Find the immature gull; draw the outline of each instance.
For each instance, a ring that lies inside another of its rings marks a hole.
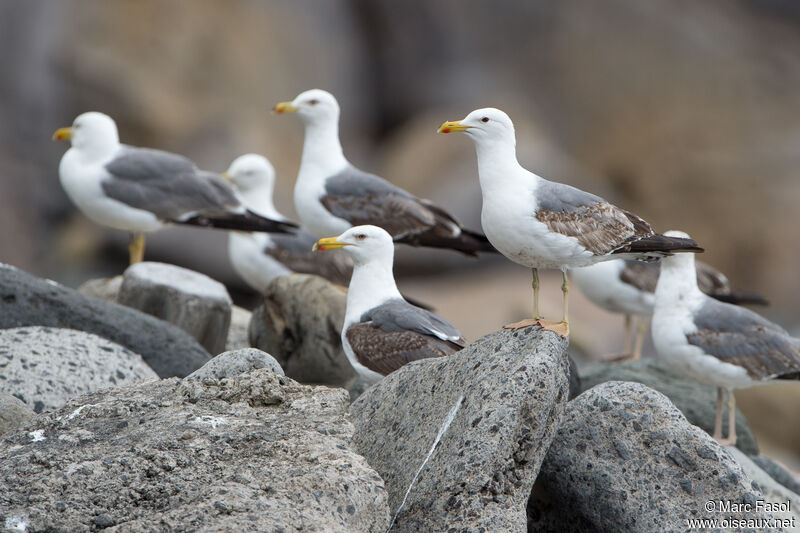
[[[668,237],[655,233],[648,223],[637,216],[613,205],[597,196],[564,184],[548,181],[525,169],[517,162],[515,147],[516,143],[513,123],[503,111],[492,108],[474,110],[463,121],[445,122],[439,129],[440,133],[464,132],[473,140],[477,154],[479,179],[483,197],[481,218],[483,230],[491,243],[504,255],[513,261],[532,269],[534,298],[533,318],[505,326],[514,329],[536,324],[568,336],[568,287],[567,268],[580,267],[615,258],[635,258],[653,260],[682,251],[702,251],[693,240]],[[538,307],[538,268],[558,268],[562,271],[563,319],[558,323],[542,321]]]
[[[735,397],[732,390],[767,383],[773,380],[800,380],[800,339],[793,338],[781,327],[744,308],[716,300],[704,294],[698,287],[693,255],[682,254],[664,259],[655,293],[655,304],[652,326],[653,341],[659,356],[695,381],[716,386],[718,391],[717,398],[714,438],[724,444],[734,445],[736,441],[735,422]],[[727,390],[728,398],[729,431],[727,439],[723,441],[721,427],[722,419],[723,389]],[[672,236],[689,237],[683,232],[667,232]]]
[[[229,234],[229,258],[235,271],[253,288],[263,293],[274,278],[295,272],[319,275],[337,284],[345,285],[349,282],[352,271],[352,259],[342,251],[328,254],[317,254],[311,250],[317,239],[307,231],[300,229],[293,235],[235,232]],[[265,157],[257,154],[246,154],[235,159],[223,176],[231,181],[245,205],[253,212],[273,220],[287,220],[273,205],[275,173],[273,166]]]
[[[292,102],[281,102],[273,108],[277,114],[296,112],[305,124],[305,138],[300,168],[294,192],[295,208],[304,226],[318,237],[341,233],[354,225],[371,224],[381,227],[390,233],[395,241],[416,246],[449,248],[474,256],[480,251],[495,251],[483,235],[464,229],[454,217],[440,207],[427,200],[417,198],[400,188],[377,176],[357,169],[344,156],[338,134],[339,106],[334,96],[324,90],[314,89],[299,94]]]
[[[315,248],[320,250],[343,249],[353,258],[354,270],[348,291],[346,311],[342,333],[342,345],[349,361],[356,371],[367,377],[378,377],[386,375],[412,361],[427,358],[444,356],[459,350],[465,346],[464,338],[452,324],[430,312],[406,302],[397,289],[392,272],[394,249],[392,239],[388,232],[376,226],[365,225],[351,228],[337,237],[319,239]]]
[[[623,355],[635,360],[641,356],[641,350],[648,321],[653,312],[655,290],[660,270],[660,264],[631,260],[610,260],[583,267],[570,270],[570,277],[573,282],[577,283],[584,295],[596,305],[610,312],[625,314],[625,341]],[[713,267],[700,261],[696,261],[697,282],[701,291],[718,300],[739,305],[749,304],[760,305],[768,305],[766,299],[761,295],[733,290],[726,275]],[[638,324],[632,351],[631,346],[632,316],[638,316]]]
[[[182,156],[158,150],[134,147],[120,144],[116,124],[109,116],[96,112],[87,112],[77,117],[71,127],[61,128],[54,133],[55,140],[71,140],[72,147],[62,157],[59,167],[60,181],[67,194],[82,212],[99,224],[131,232],[130,258],[131,264],[143,260],[145,239],[143,234],[161,229],[165,224],[173,223],[252,231],[286,232],[297,226],[291,222],[268,219],[249,211],[241,202],[229,184],[215,174],[199,170],[193,162]]]

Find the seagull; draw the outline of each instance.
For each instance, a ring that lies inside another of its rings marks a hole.
[[[287,221],[273,220],[258,215],[246,209],[229,184],[218,175],[198,169],[192,161],[182,156],[158,150],[128,146],[120,143],[116,123],[107,115],[96,112],[87,112],[78,116],[70,127],[58,129],[53,136],[54,140],[71,140],[71,147],[60,160],[59,171],[60,181],[69,198],[85,214],[96,223],[131,233],[130,264],[143,261],[145,241],[144,233],[156,231],[171,223],[250,231],[291,232],[297,225]]]
[[[397,289],[392,271],[394,251],[393,240],[390,234],[381,228],[369,224],[348,229],[338,237],[322,238],[316,244],[314,250],[342,249],[352,257],[355,266],[347,295],[346,312],[341,336],[342,346],[349,361],[357,372],[368,378],[380,378],[415,360],[448,355],[465,347],[465,339],[452,324],[432,313],[407,302]]]
[[[783,328],[747,309],[713,299],[699,290],[692,254],[681,254],[663,259],[655,295],[655,303],[652,325],[652,336],[658,355],[676,367],[692,380],[717,387],[716,417],[713,437],[722,444],[735,445],[737,439],[735,429],[735,397],[732,390],[768,383],[777,380],[800,380],[800,339],[791,337]],[[728,399],[729,430],[727,439],[722,439],[723,390],[727,391]],[[665,235],[688,238],[685,233],[672,231]]]
[[[349,282],[353,267],[350,257],[342,251],[329,254],[317,254],[311,251],[317,238],[301,228],[294,235],[245,232],[233,232],[229,234],[228,248],[229,258],[234,269],[245,282],[257,291],[264,293],[274,278],[297,272],[318,275],[336,284],[345,285]],[[261,216],[274,220],[283,221],[288,220],[274,207],[273,194],[275,178],[274,168],[267,158],[258,154],[245,154],[234,160],[222,176],[230,181],[248,209]]]
[[[600,197],[570,186],[546,180],[522,167],[517,161],[514,125],[506,113],[494,108],[477,109],[460,121],[445,122],[439,129],[440,133],[463,132],[471,138],[476,148],[479,178],[483,199],[481,218],[483,229],[491,244],[510,260],[532,269],[534,298],[533,318],[504,326],[511,329],[539,325],[566,337],[568,333],[568,298],[569,284],[566,272],[568,268],[580,267],[615,258],[634,258],[653,261],[676,252],[697,252],[702,251],[693,240],[669,237],[655,233],[649,224],[637,216],[611,204]],[[563,319],[557,323],[542,320],[538,310],[539,268],[559,268],[562,273]]]
[[[304,226],[318,237],[341,233],[353,226],[368,224],[380,226],[390,233],[396,242],[419,246],[453,249],[473,257],[480,251],[495,252],[483,234],[468,231],[447,211],[427,200],[417,198],[404,190],[375,175],[359,170],[344,157],[338,134],[339,106],[333,95],[323,90],[313,89],[300,94],[291,102],[279,102],[274,109],[276,114],[297,113],[305,125],[305,138],[300,168],[294,191],[294,198],[296,210]]]
[[[571,281],[577,283],[584,295],[597,306],[611,312],[625,314],[625,339],[623,355],[630,355],[632,360],[639,359],[649,318],[653,312],[655,298],[654,294],[660,270],[660,264],[631,260],[610,260],[583,267],[570,270]],[[761,295],[737,291],[732,288],[728,279],[722,272],[703,262],[696,261],[697,282],[701,291],[718,300],[739,305],[768,305],[767,300]],[[631,339],[632,319],[634,315],[639,317],[635,339]]]

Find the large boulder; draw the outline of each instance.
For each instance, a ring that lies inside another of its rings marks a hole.
[[[341,329],[343,324],[346,304],[346,290],[318,276],[302,274],[277,277],[267,288],[263,305],[254,310],[249,329],[249,337],[251,345],[273,355],[289,377],[304,383],[343,386],[357,374],[348,361],[341,346]]]
[[[35,415],[34,411],[27,406],[22,401],[8,393],[0,391],[0,435],[16,428],[29,418]]]
[[[142,262],[130,266],[125,270],[117,298],[118,303],[134,308],[173,324],[193,336],[210,354],[215,355],[224,351],[231,319],[232,301],[224,285],[203,274],[170,264],[154,262]]]
[[[228,351],[216,356],[202,367],[184,379],[203,379],[210,378],[219,379],[229,377],[260,368],[265,368],[274,372],[279,375],[285,375],[282,368],[272,356],[260,350],[252,348],[247,348],[238,350]]]
[[[517,332],[505,330],[485,336],[461,351],[447,357],[413,362],[391,374],[365,392],[351,407],[351,416],[356,429],[352,444],[384,478],[395,523],[392,531],[525,531],[526,502],[567,400],[569,382],[565,340],[551,332],[528,328]]]
[[[228,351],[242,349],[250,347],[248,336],[248,330],[252,315],[251,311],[235,305],[232,308],[231,321],[225,345],[225,350]]]
[[[124,347],[96,335],[76,330],[32,326],[0,330],[0,390],[13,395],[37,413],[63,406],[71,398],[106,387],[121,386],[159,377],[140,356]]]
[[[643,359],[615,364],[597,364],[581,367],[581,383],[583,390],[587,390],[601,383],[609,381],[628,381],[642,383],[668,397],[690,422],[712,434],[714,429],[716,397],[716,388],[700,384],[676,373],[659,359]],[[736,417],[737,447],[747,455],[758,455],[758,446],[756,440],[742,413],[737,409]],[[723,434],[727,434],[727,414],[723,419]]]
[[[184,380],[170,379],[111,389],[80,397],[61,409],[42,415],[0,438],[0,523],[25,523],[29,531],[92,531],[113,526],[120,532],[151,530],[254,531],[312,531],[321,527],[331,531],[385,532],[389,521],[386,492],[379,476],[348,446],[354,429],[347,419],[348,397],[344,390],[300,385],[267,369],[258,369],[225,379]]]
[[[747,513],[743,507],[765,497],[729,453],[701,429],[691,424],[666,396],[639,383],[607,382],[586,391],[569,403],[541,470],[537,485],[529,503],[530,531],[613,531],[617,532],[682,531],[689,529],[688,519],[758,518],[767,519],[772,515],[752,509]],[[718,502],[741,504],[738,510],[723,512]],[[715,504],[707,510],[708,501]]]
[[[88,297],[52,281],[38,278],[8,265],[0,264],[0,329],[37,325],[78,330],[92,333],[121,345],[140,355],[160,377],[185,376],[201,366],[212,357],[189,334],[168,323],[125,306]]]

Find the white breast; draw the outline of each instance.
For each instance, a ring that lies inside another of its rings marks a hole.
[[[270,255],[263,253],[264,248],[268,245],[269,238],[267,234],[257,233],[229,232],[228,251],[231,263],[236,273],[250,286],[263,294],[267,287],[276,277],[291,274],[291,270]]]
[[[332,215],[324,206],[320,200],[324,193],[324,180],[318,177],[305,175],[302,169],[294,188],[294,198],[295,208],[303,226],[310,232],[318,238],[337,236],[353,226],[348,221]]]
[[[101,186],[102,180],[108,175],[104,169],[105,161],[89,164],[85,164],[74,149],[69,149],[62,158],[59,167],[59,175],[62,186],[70,199],[84,214],[97,223],[117,229],[132,232],[150,232],[160,229],[163,224],[150,212],[134,208],[106,196],[103,192]]]

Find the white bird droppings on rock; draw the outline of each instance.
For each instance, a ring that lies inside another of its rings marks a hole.
[[[29,523],[26,516],[13,515],[6,518],[4,525],[5,530],[24,532],[27,531]]]
[[[204,415],[199,417],[195,417],[191,422],[197,424],[211,425],[213,429],[220,425],[228,423],[226,420],[220,417],[216,417],[208,415]]]
[[[45,431],[44,429],[40,429],[32,432],[28,432],[32,440],[32,442],[38,442],[46,440],[46,438],[44,435]]]

